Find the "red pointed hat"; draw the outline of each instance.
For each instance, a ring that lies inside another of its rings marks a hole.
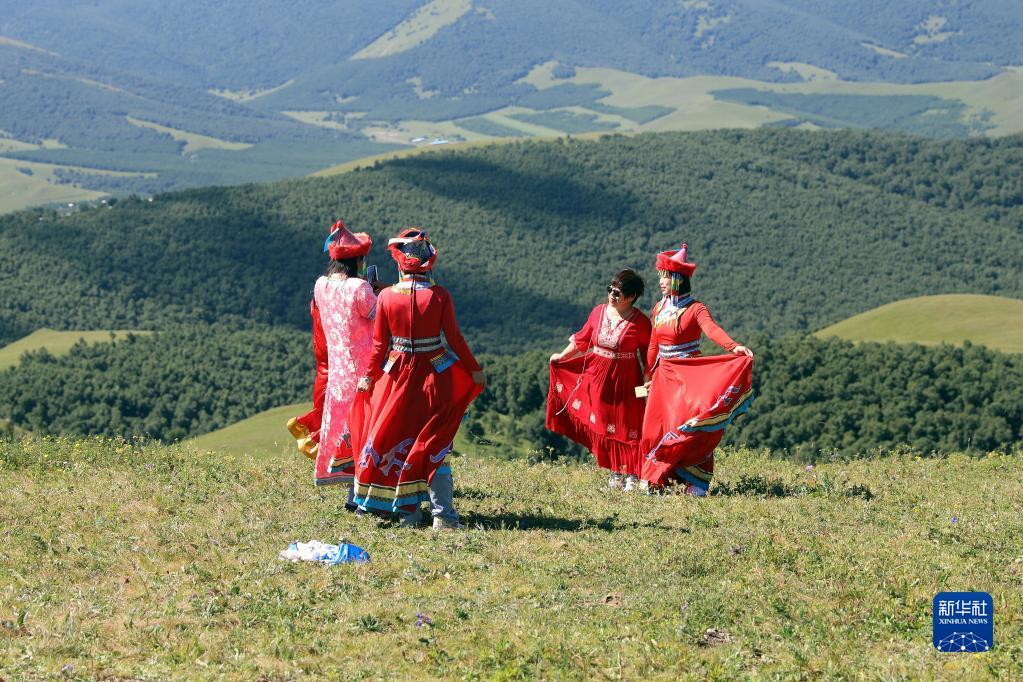
[[[658,254],[656,260],[656,269],[660,271],[666,271],[679,273],[690,278],[694,274],[696,267],[695,263],[688,262],[687,257],[688,245],[683,243],[681,249],[674,251],[666,251]]]
[[[364,256],[369,252],[372,242],[370,236],[365,233],[351,233],[340,219],[331,226],[329,234],[324,244],[324,252],[328,253],[332,260],[342,260]]]
[[[437,257],[437,250],[431,243],[425,231],[420,228],[409,228],[404,230],[396,237],[389,240],[388,247],[400,270],[407,273],[424,273],[432,269]]]

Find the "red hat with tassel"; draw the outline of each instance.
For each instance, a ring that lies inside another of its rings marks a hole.
[[[364,256],[369,252],[372,242],[370,236],[366,233],[353,233],[348,230],[343,221],[339,219],[331,226],[329,235],[324,243],[324,250],[332,260],[342,260]]]
[[[404,230],[396,237],[389,240],[388,247],[400,270],[406,273],[424,273],[432,269],[437,257],[437,250],[431,243],[425,231],[420,228],[409,228]]]
[[[658,254],[656,260],[656,269],[659,271],[665,271],[679,273],[690,278],[694,274],[696,267],[695,263],[688,262],[687,257],[688,246],[684,242],[680,250],[674,251],[666,251]]]

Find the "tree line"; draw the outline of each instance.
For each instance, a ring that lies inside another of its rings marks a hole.
[[[768,449],[780,455],[810,461],[830,457],[863,457],[904,446],[920,453],[1015,451],[1023,447],[1023,357],[968,344],[964,347],[858,343],[790,334],[779,338],[756,335],[748,341],[758,354],[754,375],[755,400],[751,411],[729,431],[726,442]],[[233,329],[215,326],[178,328],[149,337],[130,336],[121,342],[75,346],[67,357],[55,358],[43,350],[26,355],[18,366],[0,374],[0,417],[23,429],[40,432],[137,436],[175,440],[211,431],[275,406],[308,400],[312,375],[312,360],[308,334],[277,328]],[[544,429],[544,409],[548,385],[547,350],[508,356],[481,355],[488,376],[488,387],[471,407],[464,428],[474,439],[500,441],[509,447],[496,453],[511,456],[531,449],[559,456],[581,456],[581,449]]]

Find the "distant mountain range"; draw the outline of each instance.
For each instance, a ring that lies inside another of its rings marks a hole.
[[[1023,91],[1019,34],[1023,34],[1023,9],[1009,0],[977,2],[925,1],[837,3],[818,0],[399,0],[336,3],[324,0],[151,3],[0,0],[0,211],[51,197],[90,199],[106,193],[148,193],[173,188],[289,177],[403,145],[521,136],[770,125],[885,128],[942,137],[1023,130],[1018,111]]]

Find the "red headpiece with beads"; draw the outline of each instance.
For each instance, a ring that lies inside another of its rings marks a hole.
[[[324,252],[327,252],[332,260],[342,260],[364,256],[369,252],[372,242],[370,236],[365,233],[353,233],[348,230],[343,221],[339,219],[331,226],[329,234],[324,244]]]
[[[437,257],[437,250],[431,243],[426,233],[420,228],[409,228],[404,230],[396,237],[389,240],[388,247],[400,270],[406,273],[424,273],[432,269]]]
[[[679,273],[688,277],[692,276],[696,269],[696,264],[687,261],[687,255],[688,247],[684,242],[680,250],[674,251],[666,251],[658,254],[656,260],[656,269],[660,271],[665,271]]]

